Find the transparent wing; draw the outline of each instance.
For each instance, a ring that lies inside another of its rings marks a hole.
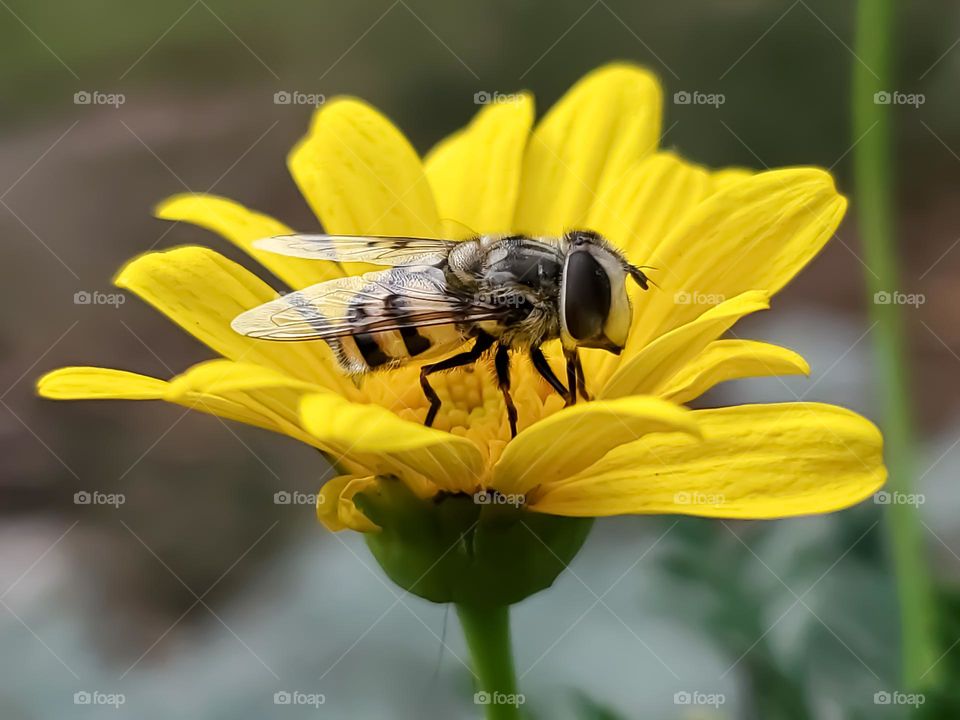
[[[451,249],[457,245],[459,241],[410,237],[358,236],[311,234],[299,234],[265,238],[254,242],[255,247],[282,255],[310,259],[344,262],[364,262],[381,265],[393,266],[435,265],[445,260]]]
[[[398,268],[328,281],[294,292],[245,312],[235,318],[231,325],[236,332],[255,338],[277,340],[329,339],[365,333],[377,333],[406,328],[477,322],[502,318],[506,309],[503,305],[485,303],[451,293],[446,284],[443,272],[435,267]]]

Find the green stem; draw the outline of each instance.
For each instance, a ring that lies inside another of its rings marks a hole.
[[[876,102],[875,93],[893,92],[893,28],[896,21],[894,0],[862,0],[858,3],[852,102],[853,123],[856,200],[860,231],[863,238],[870,312],[874,325],[874,350],[879,372],[878,383],[883,409],[886,460],[890,471],[889,492],[908,495],[914,492],[913,442],[901,308],[896,302],[877,302],[876,293],[893,293],[899,289],[895,232],[891,103]],[[907,688],[917,689],[935,684],[933,667],[938,656],[937,648],[933,588],[926,563],[920,519],[914,506],[904,503],[890,503],[886,508],[901,617],[903,680]]]
[[[457,604],[458,614],[471,655],[477,680],[476,702],[486,708],[486,720],[516,720],[520,718],[519,703],[515,702],[517,695],[517,685],[510,641],[509,606],[482,606]]]

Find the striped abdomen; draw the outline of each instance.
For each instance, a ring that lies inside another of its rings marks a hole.
[[[464,343],[468,336],[454,325],[439,325],[430,327],[407,327],[397,330],[373,333],[360,333],[327,340],[341,368],[349,374],[364,374],[372,371],[397,368],[412,360],[426,359],[444,354]]]
[[[349,325],[358,331],[339,337],[327,339],[342,369],[351,374],[361,374],[376,370],[396,368],[410,361],[429,358],[444,354],[464,343],[469,336],[469,326],[456,322],[456,304],[444,294],[433,297],[443,286],[437,274],[443,272],[433,268],[426,270],[397,268],[367,276],[371,279],[349,301],[346,311]],[[395,329],[363,332],[361,328],[386,322]],[[425,324],[425,322],[445,321],[441,324]]]

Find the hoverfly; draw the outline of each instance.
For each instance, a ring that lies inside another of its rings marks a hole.
[[[428,380],[431,374],[474,363],[493,348],[496,379],[504,398],[512,435],[516,434],[517,412],[510,394],[510,351],[526,352],[536,370],[570,406],[578,396],[588,399],[578,348],[600,348],[619,355],[627,340],[632,311],[625,283],[628,276],[646,290],[650,281],[640,268],[629,264],[623,255],[596,232],[575,229],[558,238],[483,235],[462,241],[409,237],[317,235],[278,236],[255,241],[256,248],[298,258],[385,265],[390,269],[327,281],[296,291],[242,313],[231,322],[235,331],[254,338],[282,341],[321,339],[329,344],[343,373],[356,376],[431,358],[439,359],[420,368],[420,385],[430,405],[424,423],[431,426],[442,403]],[[557,377],[541,350],[542,343],[560,338],[566,361],[567,386]],[[471,341],[469,349],[440,359]]]

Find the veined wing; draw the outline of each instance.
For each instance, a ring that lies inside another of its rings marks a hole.
[[[254,338],[274,340],[292,340],[329,339],[441,325],[470,323],[501,318],[506,311],[506,306],[480,302],[475,298],[453,294],[446,285],[443,270],[427,266],[412,268],[397,268],[327,281],[284,296],[249,310],[236,317],[231,324],[235,331]]]
[[[362,262],[397,267],[421,265],[438,265],[459,242],[450,240],[410,237],[329,235],[321,234],[298,234],[272,237],[255,241],[254,246],[260,249],[292,257],[343,262]]]

